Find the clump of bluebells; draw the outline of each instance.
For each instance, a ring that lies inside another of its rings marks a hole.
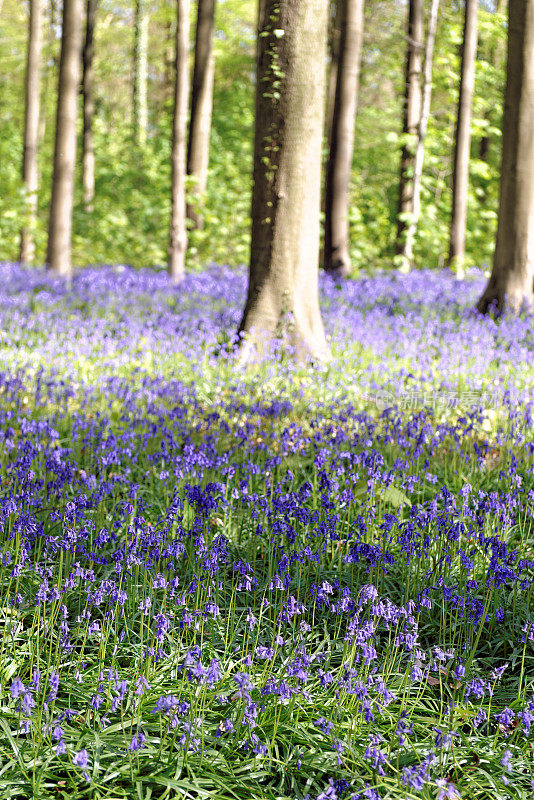
[[[449,274],[382,275],[337,287],[322,283],[323,314],[334,357],[325,369],[293,365],[279,353],[266,363],[238,369],[222,345],[237,323],[245,289],[244,276],[216,266],[172,288],[163,274],[122,268],[80,270],[71,290],[43,273],[4,263],[0,268],[0,590],[1,776],[12,796],[56,797],[66,786],[71,797],[104,796],[112,783],[116,797],[133,798],[166,790],[189,796],[377,800],[394,797],[470,798],[525,797],[532,791],[531,747],[534,728],[533,318],[490,320],[471,311],[484,278],[476,271],[462,284]]]

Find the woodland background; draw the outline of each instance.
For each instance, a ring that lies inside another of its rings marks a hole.
[[[175,9],[172,0],[154,0],[148,3],[148,127],[145,145],[133,145],[134,4],[128,0],[100,0],[95,34],[94,87],[95,204],[91,214],[84,209],[81,180],[81,163],[78,159],[73,228],[73,264],[126,263],[136,266],[166,263],[170,201]],[[351,185],[350,226],[352,270],[388,268],[394,263],[400,151],[402,147],[402,120],[407,3],[403,0],[367,0]],[[215,71],[209,174],[203,206],[204,227],[189,230],[188,269],[199,268],[208,262],[236,265],[248,262],[250,242],[250,207],[254,119],[256,4],[247,0],[221,0],[216,4]],[[501,150],[502,97],[505,81],[506,20],[503,8],[497,10],[493,0],[484,0],[479,6],[479,29],[472,131],[466,249],[467,265],[487,266],[491,262],[496,232]],[[454,138],[457,109],[464,3],[448,0],[440,8],[433,68],[432,104],[425,150],[421,214],[415,247],[415,266],[444,267],[448,254]],[[18,260],[24,197],[21,171],[24,127],[24,86],[28,23],[28,4],[19,0],[4,0],[0,25],[0,260]],[[52,170],[57,81],[61,28],[61,0],[47,0],[45,7],[39,160],[40,182],[35,240],[37,264],[45,261]],[[196,4],[192,4],[191,55],[193,59]],[[81,153],[82,117],[79,113],[79,149]]]

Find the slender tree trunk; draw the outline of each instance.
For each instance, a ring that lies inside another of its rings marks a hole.
[[[146,141],[148,122],[147,93],[147,74],[148,64],[147,60],[148,42],[148,19],[147,0],[136,0],[134,30],[134,74],[133,97],[133,128],[134,142],[141,147]]]
[[[62,34],[58,89],[56,128],[47,256],[47,267],[70,280],[72,272],[71,259],[71,241],[75,162],[76,158],[76,136],[77,102],[80,79],[82,34],[83,0],[63,0]]]
[[[332,125],[334,110],[336,92],[340,45],[343,5],[343,0],[332,0],[333,12],[333,18],[331,26],[330,39],[330,63],[328,72],[327,95],[327,141],[330,149]]]
[[[325,226],[324,269],[336,277],[346,277],[350,272],[349,231],[349,189],[353,155],[354,132],[364,18],[364,0],[338,0],[342,7],[341,20],[341,32],[337,80],[325,190]]]
[[[24,225],[21,232],[20,261],[28,263],[33,261],[35,253],[33,233],[36,224],[38,180],[38,163],[37,159],[39,132],[40,83],[41,55],[42,13],[42,0],[31,0],[29,11],[29,29],[26,78],[26,94],[23,169],[23,181],[25,185],[25,198],[26,204]]]
[[[46,26],[46,45],[44,61],[42,72],[43,76],[41,98],[41,109],[39,125],[39,140],[42,144],[45,139],[46,129],[48,121],[47,116],[47,105],[46,100],[49,95],[50,89],[50,78],[54,79],[57,65],[55,32],[57,7],[56,0],[49,0],[49,3],[44,4],[49,6],[48,19]]]
[[[499,313],[507,308],[513,312],[519,311],[523,304],[532,305],[534,301],[534,6],[533,0],[509,0],[507,77],[505,95],[503,125],[503,148],[497,237],[492,272],[486,288],[478,303],[478,310],[485,313],[492,309]]]
[[[252,205],[252,232],[248,294],[240,329],[245,334],[243,357],[248,358],[256,351],[265,349],[276,337],[281,338],[300,354],[322,359],[329,355],[319,309],[318,294],[318,263],[321,155],[324,118],[327,6],[324,0],[260,0],[254,158],[254,179]]]
[[[467,215],[471,133],[472,104],[475,82],[475,75],[477,48],[477,28],[478,0],[465,0],[465,15],[462,50],[461,73],[455,142],[453,179],[452,210],[450,230],[449,265],[456,267],[458,278],[464,275],[466,223]]]
[[[401,253],[404,247],[408,216],[413,211],[413,172],[418,131],[421,114],[421,76],[424,28],[424,0],[410,0],[409,6],[407,32],[408,41],[407,48],[405,80],[405,94],[403,112],[403,133],[404,141],[401,156],[397,218],[396,253]]]
[[[177,0],[177,13],[176,36],[174,110],[173,123],[172,152],[171,156],[172,166],[171,214],[168,265],[168,272],[173,282],[177,283],[182,279],[185,272],[185,259],[187,244],[185,187],[186,183],[186,157],[189,80],[189,66],[188,62],[189,46],[189,24],[190,0]]]
[[[432,77],[432,64],[439,6],[439,0],[432,0],[426,40],[421,116],[418,128],[418,138],[414,164],[412,213],[408,226],[402,256],[401,271],[407,271],[411,268],[413,261],[413,249],[420,213],[420,199],[424,157],[424,146],[431,103]]]
[[[166,39],[163,57],[164,57],[164,90],[165,102],[172,98],[174,93],[174,76],[173,74],[174,60],[173,50],[174,51],[175,36],[173,36],[173,26],[171,16],[172,3],[167,0],[166,7],[166,11],[168,15],[165,26],[165,35]]]
[[[198,10],[195,43],[195,56],[192,87],[187,166],[187,173],[195,180],[191,191],[198,196],[197,203],[206,191],[209,160],[209,151],[213,97],[214,57],[213,43],[214,35],[215,0],[198,0]],[[202,214],[193,207],[188,205],[187,214],[194,227],[201,228],[203,224]]]
[[[95,184],[94,171],[95,165],[93,135],[92,126],[94,111],[93,76],[93,65],[94,47],[93,43],[97,4],[97,0],[87,0],[86,11],[86,33],[83,54],[83,154],[82,163],[84,204],[87,212],[93,212],[93,207]]]

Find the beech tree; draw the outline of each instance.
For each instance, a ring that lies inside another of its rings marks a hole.
[[[215,0],[198,0],[198,9],[195,40],[195,54],[192,85],[187,164],[187,172],[194,180],[191,192],[201,197],[206,190],[209,161],[209,150],[213,99],[214,57],[213,45],[215,18]],[[186,214],[196,228],[203,227],[203,216],[194,207],[188,206]]]
[[[491,276],[477,307],[483,314],[493,309],[499,313],[507,308],[513,312],[519,311],[524,304],[532,305],[534,301],[534,17],[534,0],[509,0],[507,70],[503,122],[503,145],[497,237]]]
[[[332,0],[330,7],[329,54],[330,59],[328,72],[327,89],[327,140],[330,148],[331,134],[336,92],[340,42],[341,36],[341,17],[343,6],[342,0]]]
[[[361,50],[364,18],[364,0],[338,0],[341,8],[340,19],[340,36],[336,88],[330,138],[329,155],[327,164],[325,192],[325,224],[324,269],[336,277],[346,277],[350,272],[349,235],[349,188],[353,154],[354,132]]]
[[[259,12],[252,212],[252,231],[247,299],[239,331],[245,334],[244,358],[281,335],[301,355],[307,354],[319,359],[328,357],[328,350],[319,309],[318,280],[321,152],[324,117],[327,5],[323,0],[260,0]]]
[[[147,59],[148,45],[148,15],[147,0],[136,0],[134,27],[134,60],[133,101],[133,132],[134,140],[137,145],[143,145],[146,140],[148,121],[147,92],[147,75],[148,63]]]
[[[439,0],[431,0],[431,4],[428,25],[425,49],[422,102],[420,119],[417,130],[417,142],[413,170],[412,207],[401,251],[402,258],[401,271],[407,271],[411,268],[413,261],[413,251],[420,212],[424,154],[424,146],[431,104],[432,78],[432,65],[439,7]]]
[[[397,216],[396,254],[401,253],[404,247],[408,216],[413,211],[413,172],[418,132],[418,127],[420,123],[422,98],[421,87],[421,76],[424,30],[424,0],[410,0],[409,5],[407,23],[407,49],[405,75],[405,93],[403,109],[403,145],[401,155]]]
[[[94,111],[93,78],[93,64],[94,48],[93,44],[97,5],[98,0],[87,0],[86,11],[86,32],[83,53],[83,78],[82,82],[83,102],[83,148],[82,165],[83,197],[86,210],[91,213],[93,206],[95,181],[94,176],[94,148],[92,127]]]
[[[83,7],[83,0],[63,0],[61,49],[59,73],[53,172],[48,235],[47,260],[48,267],[69,280],[72,272],[71,259],[71,240],[76,140],[77,100],[80,81]]]
[[[29,11],[29,28],[26,75],[26,94],[23,163],[23,180],[25,188],[25,218],[21,233],[20,254],[20,261],[29,263],[33,261],[35,253],[33,230],[35,226],[37,209],[38,173],[38,164],[37,160],[39,133],[40,79],[42,36],[42,0],[30,0]]]
[[[178,283],[183,277],[185,270],[185,257],[187,245],[186,214],[186,198],[185,194],[186,176],[187,115],[188,109],[189,77],[188,55],[189,51],[189,24],[190,0],[177,0],[177,10],[175,66],[174,74],[175,78],[173,128],[171,161],[172,165],[171,215],[168,263],[168,271],[173,282]]]
[[[465,0],[465,9],[459,94],[454,153],[452,208],[450,232],[449,265],[456,267],[458,276],[462,276],[465,257],[465,243],[468,195],[471,131],[472,100],[474,91],[477,48],[477,32],[478,0]]]

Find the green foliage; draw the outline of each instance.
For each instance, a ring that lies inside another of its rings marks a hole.
[[[81,200],[81,173],[78,178],[73,229],[73,263],[102,263],[161,264],[167,259],[170,177],[169,157],[172,116],[171,62],[174,44],[174,4],[166,0],[159,0],[151,6],[149,54],[149,136],[143,152],[136,150],[131,143],[131,75],[133,28],[132,4],[127,0],[100,0],[96,31],[95,100],[96,201],[93,216],[86,215]],[[351,255],[354,271],[391,265],[394,252],[404,79],[406,5],[398,0],[367,0],[350,206]],[[188,270],[210,261],[237,264],[248,260],[255,80],[255,4],[246,0],[219,0],[216,23],[216,69],[208,189],[203,202],[205,226],[189,233]],[[426,142],[421,216],[416,239],[416,263],[421,266],[442,266],[448,251],[453,145],[459,75],[463,9],[460,3],[443,3],[441,8],[435,55],[432,109]],[[505,19],[481,6],[479,16],[479,46],[473,114],[467,241],[468,263],[481,265],[491,260],[496,227],[500,160],[500,125],[505,62]],[[23,206],[21,176],[27,7],[16,0],[5,0],[0,20],[0,38],[5,52],[0,63],[0,258],[17,259]],[[38,262],[45,259],[55,114],[55,89],[59,51],[58,26],[51,26],[50,7],[45,3],[42,109],[45,123],[39,157],[41,180],[36,238]]]

